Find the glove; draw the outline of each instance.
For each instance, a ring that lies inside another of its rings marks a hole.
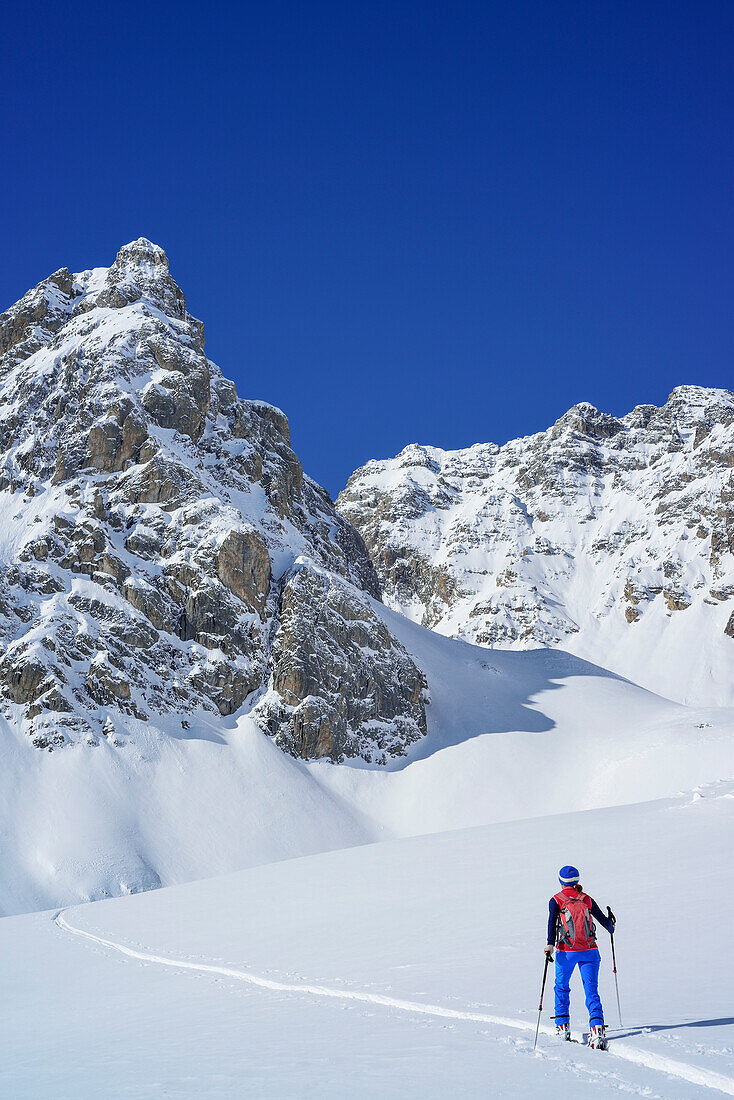
[[[549,961],[553,961],[553,953],[554,949],[552,945],[547,945],[544,949],[544,953],[547,957]]]
[[[608,905],[607,907],[607,915],[612,924],[616,926],[616,918]]]

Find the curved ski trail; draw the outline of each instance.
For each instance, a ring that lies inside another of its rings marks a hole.
[[[75,927],[68,923],[62,910],[55,915],[54,922],[61,930],[115,951],[128,957],[177,969],[182,969],[217,975],[244,982],[270,991],[303,994],[327,998],[360,1002],[418,1014],[493,1025],[534,1033],[535,1023],[514,1018],[454,1009],[445,1006],[407,1000],[359,990],[339,989],[314,984],[278,981],[251,972],[223,966],[174,958],[135,949]],[[681,1079],[695,1085],[719,1091],[734,1097],[734,1079],[713,1071],[694,1066],[614,1040],[608,1052],[631,1063]],[[555,1029],[541,1023],[541,1033],[555,1037]]]

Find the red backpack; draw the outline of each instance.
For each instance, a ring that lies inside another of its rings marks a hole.
[[[591,913],[592,898],[579,891],[570,896],[562,892],[553,896],[559,907],[559,916],[557,928],[557,945],[559,951],[583,951],[597,948],[596,929]]]

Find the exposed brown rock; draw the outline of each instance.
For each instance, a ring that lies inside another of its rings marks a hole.
[[[246,531],[230,531],[219,547],[216,560],[217,575],[224,585],[250,607],[262,616],[270,588],[271,574],[270,560],[267,548],[261,536],[254,529]]]
[[[384,763],[387,755],[403,755],[408,744],[424,735],[426,727],[425,708],[426,680],[411,658],[374,613],[366,599],[334,578],[302,567],[287,581],[282,593],[281,618],[272,653],[273,688],[283,701],[279,706],[267,701],[260,710],[279,744],[295,755],[307,758],[329,756],[334,762],[357,753]]]
[[[122,672],[112,664],[109,653],[101,650],[92,662],[86,676],[86,688],[91,698],[97,703],[103,706],[113,706],[123,712],[142,719],[147,717],[132,700],[130,684]]]
[[[207,662],[198,666],[191,678],[191,686],[211,698],[222,716],[232,714],[240,708],[249,694],[259,686],[262,669],[258,667],[252,669],[249,674],[243,670],[225,662]]]
[[[673,590],[663,590],[663,597],[670,611],[678,611],[687,609],[691,603],[690,597],[682,590],[673,589]]]
[[[26,294],[18,303],[0,316],[0,356],[21,352],[23,359],[42,346],[44,334],[56,332],[67,319],[73,288],[73,278],[67,268],[61,268]]]
[[[202,488],[190,473],[179,465],[156,454],[140,469],[136,468],[134,473],[128,474],[124,487],[125,494],[128,500],[137,503],[150,503],[159,504],[169,509],[180,506],[184,501],[202,492]]]
[[[32,702],[46,691],[48,668],[36,655],[20,654],[6,654],[0,661],[0,681],[8,698],[14,703],[21,704]]]
[[[149,584],[142,584],[130,581],[123,583],[121,593],[135,610],[141,611],[157,630],[174,633],[180,618],[180,611],[172,602],[169,596]]]
[[[55,712],[67,714],[73,713],[73,706],[55,684],[26,709],[26,717],[31,719],[44,712]]]
[[[166,376],[161,383],[149,383],[142,395],[142,404],[146,411],[161,427],[173,429],[197,442],[204,430],[209,404],[209,373],[205,359],[203,365],[199,375],[193,374],[187,377],[179,369]]]
[[[115,472],[125,469],[127,465],[138,460],[141,447],[148,437],[147,428],[140,414],[133,408],[131,403],[122,403],[116,410],[117,415],[108,417],[92,426],[87,437],[87,451],[90,465],[103,472]]]

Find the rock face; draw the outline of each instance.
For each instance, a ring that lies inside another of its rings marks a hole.
[[[77,740],[95,746],[100,733],[124,736],[127,718],[194,729],[197,711],[229,716],[246,705],[285,750],[305,758],[359,756],[379,760],[404,749],[425,731],[423,676],[371,609],[370,598],[380,599],[380,585],[361,538],[348,521],[338,515],[327,493],[306,476],[291,446],[287,418],[271,405],[238,399],[234,385],[205,357],[203,324],[191,316],[162,249],[142,238],[121,249],[112,267],[73,274],[62,268],[0,317],[0,712],[43,749]]]
[[[291,753],[306,758],[327,756],[333,758],[360,755],[373,762],[385,763],[388,756],[403,755],[405,747],[426,734],[425,709],[427,683],[408,654],[397,645],[366,599],[339,578],[314,568],[303,567],[296,569],[283,586],[280,621],[272,652],[272,690],[257,709],[281,746]],[[364,728],[370,729],[370,744],[365,746]]]
[[[734,599],[734,393],[686,386],[674,390],[664,407],[640,406],[619,420],[585,403],[574,407],[547,431],[499,446],[483,443],[455,453],[412,444],[393,460],[370,462],[352,476],[337,502],[338,509],[362,534],[381,580],[386,602],[429,627],[482,645],[518,648],[560,646],[680,701],[734,704],[734,650],[729,623]]]

